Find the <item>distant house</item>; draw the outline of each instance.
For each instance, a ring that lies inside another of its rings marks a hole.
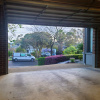
[[[10,46],[10,48],[14,48],[15,49],[19,47],[20,47],[21,44],[17,43],[19,44],[14,44],[14,42],[10,42],[8,43]]]
[[[29,49],[26,49],[27,53],[31,53],[35,51],[35,50],[31,45],[27,48]]]

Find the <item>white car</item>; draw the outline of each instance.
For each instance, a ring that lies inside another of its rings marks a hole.
[[[13,53],[12,58],[13,61],[34,61],[35,59],[35,57],[30,54],[26,53]]]

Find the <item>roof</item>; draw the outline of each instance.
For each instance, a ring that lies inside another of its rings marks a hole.
[[[5,0],[4,5],[5,3],[5,7],[8,23],[21,24],[41,25],[59,26],[76,27],[96,27],[100,25],[100,0]]]

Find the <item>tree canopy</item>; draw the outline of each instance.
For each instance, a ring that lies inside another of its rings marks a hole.
[[[36,49],[37,56],[41,56],[41,52],[42,48],[47,46],[48,45],[48,41],[50,41],[51,35],[49,33],[45,32],[33,32],[35,33],[27,34],[25,35],[23,39],[22,37],[21,46],[21,47],[26,48],[24,49],[29,48],[30,45],[34,48]]]

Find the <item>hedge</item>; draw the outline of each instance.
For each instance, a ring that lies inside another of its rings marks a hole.
[[[80,55],[82,57],[84,55],[80,54],[70,54],[68,55],[59,55],[46,57],[40,57],[38,60],[38,65],[43,65],[56,64],[60,62],[66,61],[71,59],[70,58],[80,59],[79,58]]]
[[[45,57],[41,57],[39,58],[38,59],[38,65],[45,65]]]

